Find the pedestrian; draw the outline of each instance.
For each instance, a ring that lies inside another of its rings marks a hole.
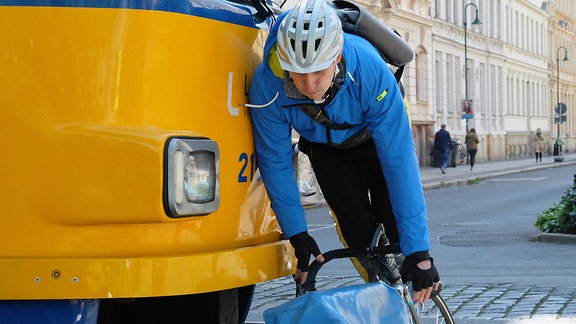
[[[446,124],[442,124],[440,130],[436,132],[434,142],[434,148],[441,160],[440,168],[442,173],[446,173],[446,169],[448,165],[450,156],[450,152],[452,144],[452,140],[450,134],[446,129]]]
[[[473,168],[475,164],[475,158],[477,153],[478,147],[478,145],[480,142],[475,130],[475,128],[471,128],[465,137],[465,142],[467,147],[467,151],[469,156],[470,170],[473,170]]]
[[[308,233],[304,210],[301,203],[292,160],[292,128],[300,135],[298,147],[309,158],[321,189],[336,221],[338,230],[345,245],[355,248],[364,248],[370,245],[377,223],[384,223],[391,243],[399,243],[405,258],[401,271],[403,278],[413,282],[415,302],[426,302],[433,288],[438,288],[439,275],[429,254],[430,242],[426,208],[409,118],[398,84],[389,67],[372,45],[363,38],[343,32],[341,23],[334,9],[324,0],[303,0],[294,8],[280,15],[270,31],[264,49],[264,60],[256,70],[249,91],[249,105],[252,119],[258,166],[282,231],[289,240],[298,259],[295,280],[305,282],[311,254],[319,261],[324,261],[315,239]],[[355,263],[360,273],[366,272],[364,265]]]
[[[542,152],[546,150],[546,143],[543,137],[542,136],[541,129],[537,127],[536,134],[533,139],[533,143],[536,160],[536,163],[540,162],[541,164],[542,160]]]

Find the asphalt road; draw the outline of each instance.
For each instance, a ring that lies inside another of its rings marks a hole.
[[[534,242],[530,242],[530,237],[541,232],[534,224],[538,215],[558,200],[572,183],[574,167],[546,169],[494,178],[474,185],[426,191],[431,234],[433,241],[433,252],[446,280],[454,284],[510,283],[527,285],[542,282],[576,288],[576,250],[574,245]]]
[[[560,199],[564,192],[572,183],[574,167],[567,166],[501,176],[467,186],[458,186],[425,191],[429,214],[429,223],[433,247],[431,253],[446,285],[443,295],[459,323],[490,323],[497,321],[508,323],[576,323],[576,245],[569,244],[530,242],[530,238],[539,232],[534,223],[538,214]],[[293,298],[293,284],[290,277],[259,284],[248,320],[254,322],[262,321],[262,311]],[[307,215],[310,231],[324,251],[341,247],[327,208],[308,209]],[[317,278],[332,286],[347,285],[360,282],[349,260],[339,260],[325,266]]]

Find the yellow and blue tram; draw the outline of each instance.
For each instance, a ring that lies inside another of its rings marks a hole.
[[[260,60],[255,49],[262,29],[269,23],[248,1],[209,0],[0,0],[0,315],[1,323],[140,323],[195,322],[193,318],[202,318],[204,322],[241,323],[248,310],[255,284],[288,275],[294,271],[292,250],[281,234],[256,168],[246,92],[253,71]]]

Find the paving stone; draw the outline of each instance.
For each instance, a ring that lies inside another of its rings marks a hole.
[[[493,320],[504,323],[522,323],[529,320],[539,322],[539,319],[546,319],[546,323],[551,320],[560,323],[571,322],[576,323],[576,288],[564,288],[560,291],[556,286],[529,286],[525,285],[515,286],[508,284],[498,285],[475,285],[448,286],[442,291],[442,295],[453,315],[457,319]],[[257,285],[251,311],[261,313],[266,309],[282,304],[294,297],[295,291],[295,286],[292,278],[288,277]],[[318,278],[319,283],[325,279],[326,283],[318,284],[316,287],[324,289],[360,284],[362,280],[356,277],[342,277],[340,278]],[[426,313],[436,311],[432,303],[427,303],[422,310]]]

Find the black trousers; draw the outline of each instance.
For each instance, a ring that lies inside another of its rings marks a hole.
[[[346,149],[337,148],[323,144],[313,143],[301,138],[299,144],[300,151],[308,155],[317,179],[325,198],[335,217],[345,244],[354,248],[363,248],[369,246],[376,228],[376,223],[383,223],[386,229],[386,233],[391,243],[399,243],[398,231],[392,210],[388,189],[376,151],[374,143],[371,139],[354,147]]]
[[[477,153],[477,149],[472,149],[467,151],[470,157],[469,163],[470,161],[470,165],[472,168],[475,164],[475,158]]]

